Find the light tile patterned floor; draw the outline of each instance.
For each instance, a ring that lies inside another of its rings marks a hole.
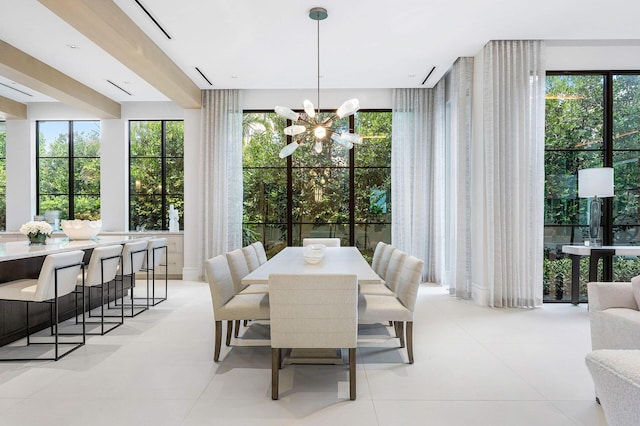
[[[126,318],[125,325],[107,335],[89,337],[86,346],[57,362],[0,363],[0,425],[185,425],[364,425],[394,426],[401,425],[606,425],[601,408],[595,403],[593,385],[583,360],[590,347],[588,307],[556,304],[533,310],[489,309],[449,297],[445,289],[425,284],[420,289],[415,324],[415,365],[404,364],[407,355],[388,342],[385,346],[359,348],[357,381],[358,401],[348,401],[347,368],[338,366],[289,366],[281,369],[281,400],[270,400],[270,351],[268,347],[235,347],[223,350],[221,363],[212,362],[214,324],[208,287],[205,283],[171,281],[169,300],[134,318]],[[255,338],[265,335],[265,326],[253,325],[248,335]],[[363,327],[363,333],[383,334],[387,328]]]

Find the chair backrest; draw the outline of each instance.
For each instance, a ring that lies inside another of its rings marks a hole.
[[[252,244],[256,252],[260,266],[268,261],[265,249],[263,245],[260,241],[257,241]]]
[[[394,293],[397,289],[401,270],[402,270],[404,262],[407,258],[407,254],[401,250],[397,249],[392,253],[389,263],[389,265],[385,273],[385,283]]]
[[[226,304],[235,294],[233,282],[227,259],[225,255],[219,255],[211,259],[205,261],[205,274],[208,281],[211,294],[214,313],[215,316],[215,311]]]
[[[120,261],[120,256],[123,250],[122,245],[111,245],[111,246],[94,247],[88,267],[86,268],[85,285],[88,286],[92,286],[110,282],[115,279]]]
[[[260,265],[255,248],[251,245],[246,246],[241,249],[243,253],[249,272],[251,272],[258,268]]]
[[[144,264],[144,260],[146,259],[147,240],[140,239],[142,240],[133,241],[125,244],[122,253],[123,258],[122,267],[122,273],[125,275],[131,275],[141,270]]]
[[[383,253],[387,244],[381,241],[376,245],[373,256],[371,266],[374,271],[377,271],[379,267],[380,260]]]
[[[231,274],[233,282],[233,286],[237,294],[246,286],[243,286],[241,280],[250,272],[243,252],[241,249],[237,249],[230,252],[226,253],[226,257]]]
[[[356,275],[348,274],[269,274],[269,296],[271,331],[271,348],[355,348],[357,343],[357,316],[358,287]]]
[[[167,248],[167,238],[154,238],[147,241],[147,252],[144,253],[146,257],[143,261],[143,265],[150,269],[154,269],[159,266],[162,260],[165,256],[165,251]]]
[[[339,247],[341,246],[340,242],[340,238],[304,238],[303,241],[303,247],[306,246],[313,244],[323,244],[327,247]]]
[[[85,251],[77,250],[68,252],[47,255],[41,268],[33,301],[40,302],[53,299],[56,295],[55,288],[57,279],[57,296],[60,297],[70,293],[75,289],[78,275],[81,271],[81,267]]]
[[[384,251],[381,255],[380,261],[378,265],[378,269],[376,270],[374,269],[375,272],[385,280],[385,274],[388,268],[389,263],[392,255],[396,248],[390,244],[385,247]]]
[[[396,294],[398,298],[406,308],[413,312],[415,307],[420,280],[424,263],[424,261],[412,256],[408,256],[405,260],[399,274],[398,283]]]

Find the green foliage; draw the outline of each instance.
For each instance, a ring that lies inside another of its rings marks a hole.
[[[130,121],[130,229],[134,230],[143,227],[148,230],[168,229],[168,211],[171,204],[180,212],[180,229],[183,229],[184,198],[184,121]],[[163,122],[164,124],[164,143],[163,140]],[[163,166],[165,178],[163,182]]]
[[[39,214],[43,214],[48,210],[60,210],[60,219],[88,219],[95,220],[100,218],[100,125],[98,121],[72,121],[73,137],[72,143],[69,138],[69,121],[42,121],[38,124],[39,172]],[[71,153],[74,161],[73,182],[73,193],[69,193],[69,165]],[[70,218],[70,196],[74,201],[74,217]],[[72,144],[74,152],[70,153]]]
[[[357,243],[363,246],[370,244],[368,234],[375,230],[377,236],[391,220],[390,177],[391,137],[391,112],[358,112],[355,117],[355,131],[364,137],[364,143],[356,146],[350,151],[336,144],[324,144],[323,151],[319,154],[314,151],[311,141],[304,141],[291,157],[292,195],[292,224],[294,244],[299,244],[303,238],[312,234],[342,237],[345,244],[349,244],[349,226],[357,226]],[[244,196],[243,213],[245,226],[250,226],[261,234],[262,241],[268,252],[271,245],[278,246],[286,239],[287,225],[287,160],[279,158],[278,153],[287,142],[282,130],[286,127],[286,121],[272,113],[245,113],[243,123],[244,134],[243,145],[243,184]],[[355,223],[350,225],[350,184],[349,167],[350,155],[354,155],[354,175]],[[347,131],[350,121],[346,118],[334,122],[334,126]],[[359,241],[360,230],[365,236]]]

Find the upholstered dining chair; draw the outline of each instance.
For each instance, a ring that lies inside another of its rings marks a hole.
[[[379,265],[382,254],[384,251],[387,245],[385,242],[380,241],[376,246],[374,252],[371,265],[372,269],[377,272],[379,269]]]
[[[123,245],[112,245],[108,246],[97,247],[93,249],[89,263],[86,269],[86,274],[78,276],[77,283],[78,286],[84,285],[88,290],[88,307],[89,317],[92,318],[91,293],[91,289],[95,287],[99,287],[101,293],[100,314],[100,322],[87,321],[88,324],[100,324],[99,332],[90,330],[86,333],[92,335],[94,334],[103,335],[124,323],[124,304],[121,304],[120,317],[119,321],[105,321],[105,306],[108,302],[108,295],[106,291],[110,283],[116,279],[123,249]],[[122,276],[118,281],[121,283],[121,293],[124,293]]]
[[[80,250],[54,254],[46,256],[37,279],[22,279],[3,283],[0,287],[0,300],[26,302],[26,346],[38,344],[54,344],[54,356],[37,358],[0,358],[1,361],[50,360],[57,360],[77,349],[85,344],[84,285],[80,287],[82,302],[82,327],[81,340],[59,342],[59,299],[75,291],[77,278],[84,266],[83,262],[84,252]],[[52,311],[51,324],[53,342],[32,342],[30,334],[29,307],[30,303],[48,303]],[[72,345],[70,349],[60,354],[60,344]]]
[[[340,247],[341,243],[340,238],[304,238],[303,241],[303,247],[313,244],[323,244],[327,247]]]
[[[259,284],[243,285],[242,280],[250,271],[246,261],[245,255],[242,249],[237,249],[230,252],[226,253],[226,257],[231,274],[234,288],[236,294],[264,293],[268,293],[268,284]]]
[[[239,321],[248,319],[263,320],[269,320],[269,295],[265,293],[236,294],[231,273],[227,259],[223,254],[205,261],[205,273],[208,281],[211,294],[215,323],[215,338],[214,361],[218,363],[221,347],[222,321],[227,321],[226,345],[230,346],[233,321]]]
[[[283,348],[349,348],[349,368],[350,400],[356,400],[356,356],[358,313],[357,304],[357,276],[348,274],[271,274],[269,278],[270,296],[270,309],[272,360],[272,399],[276,400],[279,396],[279,372]]]
[[[260,284],[242,285],[242,279],[250,273],[249,266],[246,258],[244,249],[236,249],[226,254],[228,265],[231,272],[235,294],[261,294],[268,293],[268,284]],[[240,321],[235,321],[235,328],[234,337],[238,337],[240,329]],[[247,321],[245,321],[245,326],[247,325]]]
[[[384,283],[376,284],[361,284],[359,287],[359,294],[373,294],[391,296],[396,296],[396,291],[401,270],[404,262],[407,256],[406,253],[396,248],[392,253],[386,273],[387,278]]]
[[[260,266],[268,261],[265,249],[262,243],[263,242],[258,241],[251,244],[254,247]]]
[[[252,245],[248,245],[241,249],[245,257],[245,259],[249,272],[251,272],[258,268],[260,265],[256,251],[255,247]]]
[[[398,282],[396,290],[397,297],[391,297],[384,295],[360,294],[358,302],[359,322],[364,323],[392,321],[396,326],[395,331],[400,339],[401,347],[404,347],[406,342],[407,353],[410,365],[414,362],[413,349],[413,317],[422,270],[425,262],[409,255],[403,263],[398,278]],[[404,330],[406,325],[406,337]]]
[[[378,264],[378,268],[373,270],[383,279],[385,279],[385,275],[392,255],[396,248],[389,243],[385,248],[381,255],[380,260]]]

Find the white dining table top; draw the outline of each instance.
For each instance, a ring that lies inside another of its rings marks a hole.
[[[327,247],[322,261],[317,264],[307,264],[304,259],[302,247],[286,247],[286,248],[242,279],[242,284],[268,284],[269,274],[274,273],[309,274],[320,273],[357,274],[359,284],[375,284],[383,282],[367,262],[356,247]]]
[[[562,252],[564,253],[585,256],[590,255],[593,250],[613,250],[615,253],[615,255],[622,256],[640,256],[640,246],[595,246],[573,245],[562,245]]]

